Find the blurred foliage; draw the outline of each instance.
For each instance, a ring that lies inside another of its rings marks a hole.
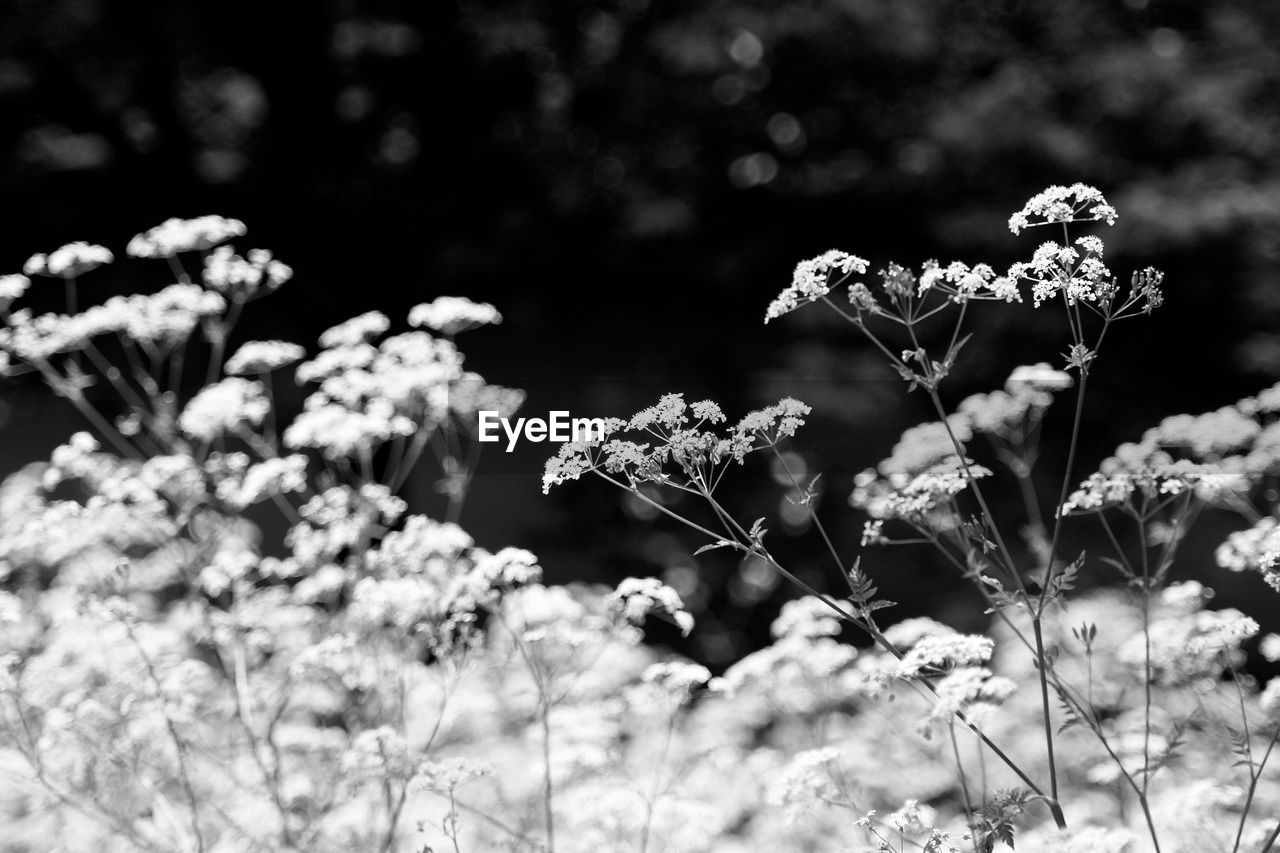
[[[1152,262],[1167,270],[1168,306],[1138,334],[1112,343],[1086,423],[1085,466],[1166,413],[1210,409],[1257,389],[1280,368],[1280,18],[1265,3],[1085,0],[1070,4],[912,0],[815,0],[787,3],[705,0],[655,5],[646,0],[387,2],[126,4],[94,0],[10,0],[0,11],[0,182],[14,214],[0,239],[0,267],[16,270],[30,249],[77,239],[119,243],[162,218],[216,212],[246,219],[253,244],[273,247],[315,297],[279,303],[271,336],[305,338],[359,308],[396,312],[441,291],[497,303],[508,326],[471,346],[476,369],[531,392],[529,408],[624,415],[671,389],[719,398],[731,412],[786,392],[810,402],[821,418],[800,447],[824,478],[830,512],[853,552],[858,528],[843,507],[850,474],[884,456],[898,430],[928,417],[920,401],[905,399],[852,339],[815,315],[760,327],[764,307],[799,259],[838,246],[883,263],[957,258],[1003,265],[1030,252],[1004,228],[1006,216],[1047,183],[1097,184],[1122,214],[1107,243],[1117,273]],[[535,452],[525,464],[501,459],[477,490],[468,525],[482,540],[519,537],[540,550],[552,573],[633,572],[657,563],[706,584],[703,597],[729,614],[725,637],[769,620],[752,609],[774,592],[749,566],[693,566],[686,544],[629,523],[627,508],[586,492],[559,505],[539,498]],[[987,311],[988,337],[968,350],[954,395],[996,387],[1013,364],[1053,357],[1060,334],[1048,319],[1016,311]],[[894,567],[921,603],[937,585],[931,565]],[[43,439],[16,421],[7,467],[16,467]],[[776,510],[776,496],[746,488],[742,504]]]

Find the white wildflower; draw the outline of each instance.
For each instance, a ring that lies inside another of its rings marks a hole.
[[[1028,227],[1064,222],[1101,220],[1112,226],[1117,217],[1115,209],[1107,203],[1101,192],[1095,188],[1077,182],[1069,187],[1051,186],[1031,198],[1020,211],[1009,219],[1009,228],[1015,234]]]
[[[775,638],[796,637],[812,638],[826,636],[838,636],[842,630],[842,624],[838,615],[826,601],[815,596],[806,596],[785,603],[779,616],[771,625],[771,633]],[[851,615],[853,608],[846,602],[838,602],[842,611]]]
[[[1013,370],[1006,383],[1006,390],[1015,395],[1028,393],[1030,391],[1055,392],[1071,388],[1074,382],[1070,374],[1053,368],[1045,362],[1039,362],[1033,365],[1025,365],[1017,367]]]
[[[169,258],[183,252],[207,250],[234,237],[242,236],[247,232],[244,223],[238,220],[211,215],[189,219],[170,218],[160,225],[134,237],[127,246],[127,254],[133,257],[148,258]]]
[[[364,343],[385,333],[390,327],[390,319],[380,311],[369,311],[346,321],[325,331],[318,340],[322,347],[331,348],[343,346],[351,347]]]
[[[292,343],[276,340],[270,341],[253,341],[243,344],[226,363],[225,370],[228,375],[239,375],[268,372],[293,363],[301,359],[305,354],[305,350],[300,346]]]
[[[495,771],[492,765],[480,760],[467,758],[452,758],[439,761],[428,761],[419,766],[415,775],[410,782],[411,789],[424,790],[450,793],[468,782],[484,777],[493,775]]]
[[[801,752],[795,756],[767,793],[769,802],[787,807],[788,823],[793,823],[814,808],[841,799],[840,789],[832,778],[830,768],[840,757],[840,751],[828,747]]]
[[[246,301],[259,293],[273,291],[291,279],[294,272],[290,267],[274,259],[270,251],[261,249],[250,250],[245,257],[235,254],[230,246],[221,246],[209,253],[204,262],[203,281],[209,288],[229,296],[236,301]]]
[[[312,407],[309,399],[309,408],[298,415],[284,432],[283,441],[286,446],[294,449],[317,448],[328,458],[335,459],[351,456],[394,437],[411,435],[418,429],[411,419],[395,414],[393,405],[385,400],[373,400],[364,411],[353,411],[343,406],[323,403]]]
[[[920,639],[895,666],[898,677],[907,679],[933,675],[949,671],[957,667],[969,667],[988,662],[994,650],[994,642],[986,636],[954,634],[943,636],[927,636]]]
[[[100,266],[111,263],[114,259],[113,254],[103,246],[74,241],[48,254],[37,254],[28,259],[22,271],[27,275],[43,275],[68,279],[75,278]]]
[[[640,626],[651,612],[666,613],[687,637],[694,625],[693,617],[685,610],[684,604],[678,592],[655,578],[626,578],[605,600],[608,609],[632,625]]]
[[[488,303],[476,303],[463,297],[441,296],[429,303],[423,303],[413,307],[408,316],[409,325],[416,327],[426,327],[450,335],[478,326],[502,323],[502,317],[495,307]]]
[[[854,273],[866,273],[867,262],[863,259],[838,250],[831,250],[821,255],[799,263],[794,271],[792,283],[778,295],[767,308],[765,323],[796,309],[804,302],[813,302],[825,296],[847,276]]]
[[[206,387],[190,400],[179,418],[179,426],[186,435],[208,443],[221,435],[234,432],[245,426],[259,426],[271,408],[261,383],[231,376]]]
[[[0,275],[0,300],[11,301],[21,297],[30,286],[30,280],[26,275],[14,274]]]

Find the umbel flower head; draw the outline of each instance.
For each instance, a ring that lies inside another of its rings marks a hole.
[[[1010,217],[1009,228],[1016,235],[1026,228],[1059,223],[1086,221],[1103,221],[1110,226],[1117,220],[1117,212],[1106,200],[1098,189],[1081,183],[1076,183],[1068,187],[1054,185],[1033,196],[1022,209]]]
[[[916,272],[893,262],[880,271],[882,293],[875,293],[863,281],[850,284],[848,295],[855,317],[833,306],[844,317],[860,324],[866,315],[886,317],[909,326],[937,313],[946,305],[928,302],[934,295],[955,304],[964,304],[973,299],[1022,302],[1021,282],[1029,282],[1036,307],[1061,294],[1070,306],[1080,304],[1111,320],[1152,312],[1162,302],[1161,286],[1163,275],[1151,268],[1135,274],[1126,295],[1103,262],[1103,240],[1092,234],[1073,240],[1044,242],[1029,261],[1013,264],[1003,276],[986,263],[968,264],[957,261],[944,265],[930,259]],[[1033,226],[1093,222],[1115,223],[1118,214],[1097,188],[1078,183],[1068,187],[1052,186],[1034,196],[1008,221],[1014,234]],[[765,322],[825,297],[854,273],[866,273],[867,261],[844,252],[832,250],[798,264],[791,283],[768,305]]]
[[[794,310],[805,302],[813,302],[827,295],[833,287],[837,286],[852,273],[866,273],[867,261],[839,250],[832,249],[819,256],[799,263],[794,270],[792,284],[782,291],[767,309],[765,323]]]
[[[67,279],[75,278],[100,266],[111,263],[114,259],[113,254],[103,246],[77,241],[63,246],[48,254],[37,254],[30,257],[25,264],[23,272],[27,275],[42,275]]]
[[[207,250],[235,237],[243,236],[246,232],[245,224],[239,220],[213,215],[207,215],[190,219],[171,218],[141,234],[136,235],[129,243],[126,251],[131,257],[148,258],[170,258],[184,252]]]
[[[544,494],[554,485],[579,479],[583,473],[597,472],[634,485],[643,482],[658,484],[686,481],[707,487],[719,479],[714,472],[731,462],[740,464],[749,453],[776,446],[782,439],[792,437],[811,409],[799,401],[788,397],[771,406],[747,414],[736,425],[718,430],[711,428],[727,420],[718,405],[708,400],[688,404],[681,393],[664,395],[656,404],[635,414],[629,421],[606,419],[603,441],[573,441],[562,445],[557,455],[547,461],[543,479]],[[649,440],[641,443],[615,437],[628,429]]]
[[[8,303],[21,297],[30,286],[30,280],[26,275],[16,274],[0,275],[0,301]]]
[[[423,303],[413,307],[408,316],[408,321],[411,326],[428,328],[449,335],[480,326],[502,323],[502,316],[491,303],[476,303],[463,297],[441,296],[428,303]]]

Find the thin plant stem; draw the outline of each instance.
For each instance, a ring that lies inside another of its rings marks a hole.
[[[1250,775],[1251,775],[1250,783],[1242,809],[1238,827],[1231,853],[1238,853],[1245,825],[1251,808],[1258,783],[1261,777],[1262,772],[1280,737],[1280,726],[1277,726],[1259,763],[1255,772],[1251,767]]]
[[[948,725],[948,732],[958,776],[966,818],[966,825],[972,827],[974,822],[972,803],[966,775],[959,749],[953,720]],[[977,842],[976,838],[974,838],[975,851]]]
[[[810,586],[779,564],[767,550],[759,546],[751,546],[733,540],[730,545],[745,553],[759,556],[786,578],[819,600],[836,613],[838,618],[851,623],[868,632],[876,643],[900,660],[905,656],[872,622],[855,619],[828,597]],[[1049,801],[1042,788],[1031,779],[1021,767],[962,712],[956,711],[955,716],[1025,784],[1038,796]],[[728,541],[709,530],[671,511],[642,493],[629,489],[623,484],[596,469],[592,469],[594,473],[606,480],[637,495],[644,502],[669,516],[717,541]],[[1065,820],[1060,807],[1054,800],[1048,803],[1056,824],[1061,828],[1065,828]],[[929,679],[922,679],[922,683],[936,697],[936,689]],[[741,530],[735,520],[734,525]]]

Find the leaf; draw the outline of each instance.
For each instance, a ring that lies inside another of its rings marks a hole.
[[[973,333],[969,333],[957,341],[950,347],[946,356],[946,361],[949,365],[954,362],[959,352],[969,341],[973,337]]]
[[[1132,580],[1135,576],[1121,561],[1108,557],[1100,557],[1101,562],[1111,566],[1119,571],[1125,577]]]
[[[712,543],[703,545],[694,552],[694,556],[713,550],[724,547],[733,547],[735,543],[722,539]]]
[[[1066,593],[1075,588],[1080,568],[1083,566],[1086,556],[1084,551],[1076,559],[1056,572],[1051,572],[1045,582],[1042,597],[1046,604],[1055,603],[1062,605]]]
[[[1231,744],[1231,751],[1240,758],[1231,766],[1253,765],[1251,746],[1247,737],[1241,732],[1228,726],[1227,730]]]

